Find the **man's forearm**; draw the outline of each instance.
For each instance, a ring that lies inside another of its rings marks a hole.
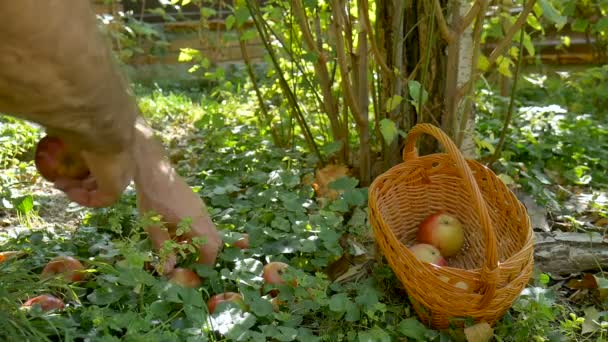
[[[133,142],[134,123],[138,113],[136,102],[128,92],[126,83],[114,62],[108,44],[98,31],[95,18],[89,1],[77,0],[18,0],[20,1],[0,1],[0,112],[20,117],[40,124],[68,140],[73,140],[85,149],[96,152],[113,153],[123,150]]]

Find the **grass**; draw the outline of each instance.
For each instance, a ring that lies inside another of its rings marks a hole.
[[[342,184],[349,194],[324,207],[316,201],[312,187],[304,180],[313,173],[314,160],[304,151],[278,149],[255,126],[255,100],[245,93],[200,94],[178,90],[136,88],[141,109],[158,132],[179,171],[207,203],[214,221],[221,230],[226,243],[215,268],[192,266],[205,281],[200,290],[181,288],[146,270],[148,263],[156,261],[136,213],[134,191],[130,188],[114,207],[92,210],[70,206],[36,176],[30,154],[39,135],[38,129],[4,117],[3,134],[13,137],[0,150],[0,155],[12,156],[2,166],[0,207],[6,227],[0,230],[0,250],[21,250],[28,256],[0,264],[0,339],[6,340],[181,341],[258,340],[292,341],[373,341],[410,340],[463,341],[463,330],[433,331],[419,323],[391,268],[375,259],[366,211],[366,189],[358,187],[354,180]],[[569,279],[536,273],[529,286],[493,331],[497,341],[606,341],[608,333],[604,283],[576,290],[568,287]],[[556,190],[560,187],[606,188],[602,178],[604,160],[588,159],[584,148],[580,154],[565,153],[549,164],[574,169],[584,161],[589,170],[559,183],[541,185],[546,164],[554,158],[542,145],[532,155],[530,147],[547,141],[573,144],[577,134],[592,134],[587,143],[604,134],[597,122],[573,125],[568,114],[563,124],[568,127],[567,133],[557,135],[526,125],[523,115],[510,136],[500,169],[538,199],[565,211]],[[297,278],[301,288],[281,287],[280,298],[285,304],[275,313],[269,297],[260,295],[262,266],[270,261],[283,261],[292,265],[288,276]],[[90,271],[86,282],[71,285],[59,279],[41,280],[38,275],[50,258],[64,254],[80,258]],[[27,298],[40,293],[54,293],[68,304],[65,311],[48,313],[21,311],[18,305]],[[215,293],[238,290],[243,295],[250,312],[243,313],[228,304],[210,316],[204,302]],[[349,276],[345,281],[333,282],[327,272],[344,253],[356,247],[364,254],[345,267]],[[481,114],[478,132],[481,141],[497,134],[500,117],[489,109]],[[490,93],[481,96],[486,109],[500,107],[503,100]],[[251,248],[243,251],[230,245],[246,232],[250,237]],[[544,107],[542,100],[529,95],[525,101]],[[540,172],[526,172],[536,178],[525,177],[519,164]],[[586,174],[592,177],[586,184],[576,183]],[[606,207],[599,207],[597,215],[606,215]],[[63,211],[62,219],[52,219]]]

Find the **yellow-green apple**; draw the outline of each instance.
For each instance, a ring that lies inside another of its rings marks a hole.
[[[86,178],[90,172],[84,160],[77,151],[68,147],[62,139],[51,136],[46,136],[38,142],[35,153],[35,166],[43,177],[50,181],[54,181],[60,177],[80,180]]]
[[[276,262],[271,262],[265,265],[263,269],[263,278],[265,283],[271,285],[277,285],[286,284],[286,281],[282,277],[283,272],[290,266],[284,262]],[[269,292],[272,297],[276,297],[278,294],[278,290],[274,289]],[[294,278],[294,280],[290,281],[290,285],[297,286],[297,282]]]
[[[430,244],[436,247],[444,257],[449,257],[457,254],[462,247],[464,242],[464,234],[462,224],[458,219],[444,212],[439,212],[429,216],[420,224],[417,234],[417,241],[420,243]]]
[[[242,298],[241,294],[234,292],[224,292],[226,293],[221,293],[213,296],[207,301],[207,305],[209,313],[212,314],[214,313],[217,306],[218,305],[223,302],[232,302],[236,304],[242,311],[247,311],[247,306]]]
[[[21,305],[22,308],[30,308],[37,304],[40,306],[43,311],[47,311],[55,309],[63,309],[65,306],[63,301],[51,295],[45,295],[40,295],[30,299]]]
[[[59,274],[67,281],[76,282],[84,280],[84,267],[80,261],[72,257],[68,256],[58,256],[50,261],[44,268],[41,273],[41,278],[48,278],[53,276]]]
[[[169,281],[175,284],[180,285],[184,287],[195,288],[200,286],[202,282],[200,278],[194,271],[184,268],[175,268],[169,275]]]
[[[409,247],[410,251],[415,255],[415,257],[421,261],[430,263],[439,266],[447,266],[447,262],[443,257],[438,249],[432,245],[428,244],[423,244],[419,243]]]

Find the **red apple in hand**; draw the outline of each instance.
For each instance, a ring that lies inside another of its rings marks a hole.
[[[169,281],[175,284],[185,287],[194,288],[199,287],[202,283],[202,281],[198,275],[194,271],[184,268],[175,268],[169,275]]]
[[[44,268],[41,274],[42,278],[48,278],[53,276],[57,274],[61,274],[66,281],[78,282],[84,280],[84,272],[81,271],[85,269],[81,262],[74,258],[69,256],[60,256],[51,260]]]
[[[263,279],[266,284],[275,285],[286,284],[286,281],[282,278],[282,274],[289,266],[288,264],[281,262],[271,262],[264,266],[263,273]],[[269,292],[272,297],[276,297],[278,294],[278,290],[274,289]],[[295,279],[290,282],[290,285],[297,286],[297,282]]]
[[[416,244],[408,248],[416,257],[416,258],[424,262],[427,262],[439,266],[447,266],[447,263],[437,248],[431,245],[427,244]]]
[[[80,180],[86,178],[89,174],[89,170],[83,158],[74,150],[69,148],[62,139],[50,136],[46,136],[38,142],[35,154],[35,164],[41,175],[46,179],[52,182],[61,177]]]
[[[63,301],[51,295],[40,295],[30,299],[23,304],[22,303],[22,308],[31,308],[36,304],[40,306],[43,311],[47,311],[55,309],[63,309],[65,306]]]
[[[445,258],[457,254],[464,244],[464,235],[461,222],[456,218],[444,212],[440,212],[429,216],[420,224],[417,236],[417,241],[421,243],[431,244],[437,248]]]
[[[208,300],[207,305],[209,313],[212,314],[214,313],[217,306],[218,305],[223,302],[232,302],[238,305],[242,309],[240,310],[246,311],[247,307],[242,297],[239,293],[231,292],[226,292],[219,294],[215,295]]]
[[[242,238],[235,242],[234,245],[236,247],[242,249],[248,249],[249,247],[249,243],[248,234],[244,233],[246,234],[242,234]]]

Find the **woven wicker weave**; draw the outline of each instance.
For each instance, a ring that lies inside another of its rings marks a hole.
[[[531,276],[533,265],[533,234],[529,218],[524,207],[504,184],[491,170],[472,160],[465,160],[453,142],[437,127],[427,124],[418,124],[408,134],[404,154],[404,162],[395,166],[375,179],[369,190],[369,214],[376,241],[391,267],[407,291],[418,315],[422,321],[437,329],[462,325],[466,319],[472,319],[476,322],[485,321],[492,325],[505,314],[527,283]],[[464,248],[458,254],[447,259],[448,267],[440,267],[421,262],[407,249],[415,243],[418,226],[424,218],[441,210],[455,216],[463,223],[465,236]],[[415,147],[416,139],[425,133],[431,135],[439,141],[447,152],[418,157]]]

